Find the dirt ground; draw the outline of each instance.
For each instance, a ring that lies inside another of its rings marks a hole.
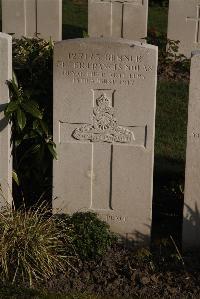
[[[99,295],[108,298],[187,298],[200,298],[200,255],[189,254],[182,256],[176,253],[172,253],[164,257],[158,251],[154,258],[148,249],[141,249],[136,252],[131,249],[126,249],[118,245],[108,251],[106,256],[95,261],[79,261],[75,266],[77,271],[71,270],[66,274],[61,274],[46,283],[45,288],[54,293],[70,293],[77,292],[79,293],[86,292]]]

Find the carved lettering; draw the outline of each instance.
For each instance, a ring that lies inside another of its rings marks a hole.
[[[193,131],[192,135],[195,139],[199,139],[200,137],[200,133],[194,133]]]
[[[148,53],[144,53],[143,55],[126,55],[110,53],[107,52],[103,53],[99,52],[86,53],[82,52],[78,53],[74,52],[69,52],[67,55],[67,60],[65,61],[58,60],[56,64],[57,68],[61,70],[63,76],[67,76],[71,81],[72,83],[89,84],[117,85],[127,86],[131,86],[135,84],[138,80],[145,80],[147,75],[145,75],[153,70],[153,66],[145,64],[144,60]]]
[[[108,221],[117,222],[122,222],[122,223],[127,221],[127,218],[123,216],[113,215],[106,215],[106,221],[110,222]]]
[[[147,72],[149,72],[153,70],[153,67],[152,66],[148,66],[144,65],[144,70]]]

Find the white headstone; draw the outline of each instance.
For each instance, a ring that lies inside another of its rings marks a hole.
[[[54,41],[58,41],[62,40],[62,0],[37,0],[37,31],[40,35],[39,36],[43,38],[48,39],[51,37]]]
[[[188,121],[187,138],[186,165],[185,179],[184,208],[183,231],[183,245],[185,248],[190,247],[200,247],[200,100],[200,51],[196,51],[193,56],[191,60],[190,90],[189,93]]]
[[[180,40],[179,49],[179,53],[183,54],[190,59],[191,55],[191,51],[196,49],[200,49],[200,0],[169,0],[168,28],[168,33],[167,35],[170,40]]]
[[[64,41],[56,44],[54,52],[54,140],[57,144],[58,160],[54,162],[54,194],[53,209],[54,213],[72,213],[76,211],[84,211],[88,210],[97,212],[102,219],[106,220],[114,231],[130,239],[140,241],[150,236],[152,196],[154,145],[154,130],[156,97],[157,47],[124,40],[87,38]]]
[[[12,203],[12,166],[11,149],[10,140],[11,134],[11,130],[10,126],[5,118],[4,114],[4,110],[5,106],[9,101],[9,91],[7,86],[6,81],[12,79],[12,37],[6,34],[0,33],[0,93],[0,185],[1,189],[0,196],[0,207],[4,205],[5,201]]]
[[[114,0],[89,0],[88,5],[88,33],[90,37],[109,37],[124,38],[134,40],[139,40],[144,41],[147,35],[148,8],[148,0],[120,0],[122,1]]]
[[[23,36],[30,37],[34,37],[36,33],[42,38],[48,39],[51,37],[53,40],[58,41],[62,40],[62,0],[2,0],[2,31],[8,33],[14,33],[14,37],[20,38]]]

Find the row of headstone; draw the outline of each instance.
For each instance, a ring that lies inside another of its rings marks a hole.
[[[88,5],[88,33],[90,37],[106,37],[123,38],[140,41],[144,41],[147,35],[148,9],[148,0],[89,0]],[[2,0],[2,31],[6,33],[14,33],[14,36],[19,38],[23,36],[32,37],[36,34],[43,38],[49,39],[51,35],[53,40],[58,41],[62,40],[62,0]],[[200,49],[200,0],[169,0],[168,27],[168,38],[172,40],[180,40],[179,52],[190,58],[192,50]]]
[[[28,37],[33,37],[37,35],[42,38],[49,39],[50,37],[55,41],[62,40],[62,0],[2,0],[2,31],[6,33],[14,34],[14,37],[19,38],[23,36]]]
[[[89,0],[88,7],[88,32],[90,37],[120,37],[137,40],[145,40],[147,33],[148,0],[127,0],[123,1],[113,0]],[[49,39],[50,35],[54,41],[58,41],[62,40],[62,0],[2,0],[2,31],[6,33],[13,33],[15,37],[20,38],[23,36],[30,37],[37,35],[43,38]]]
[[[126,238],[140,242],[150,238],[153,176],[154,144],[157,68],[157,47],[121,39],[101,38],[88,38],[60,42],[55,45],[54,60],[54,139],[57,145],[58,160],[54,162],[54,194],[53,209],[55,213],[72,213],[76,211],[94,211],[111,225],[111,229]],[[199,127],[198,102],[199,88],[197,79],[200,72],[199,53],[192,60],[189,111],[187,156],[185,201],[185,214],[183,239],[186,245],[200,244],[199,236],[200,222],[198,212],[199,176],[200,178],[198,156],[199,156],[198,143],[200,139]],[[11,201],[10,190],[12,185],[11,180],[12,167],[10,151],[10,128],[1,111],[0,136],[0,145],[2,161],[0,171],[0,180],[5,198]],[[5,81],[11,78],[12,63],[11,50],[11,37],[1,33],[0,38],[0,95],[2,112],[8,100],[8,88]]]

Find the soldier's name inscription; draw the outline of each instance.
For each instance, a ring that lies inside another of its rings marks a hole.
[[[56,67],[61,71],[63,76],[67,77],[72,83],[95,84],[110,84],[129,85],[133,85],[136,81],[141,80],[145,80],[148,73],[153,71],[153,66],[145,63],[145,56],[148,55],[148,52],[144,53],[144,55],[121,55],[110,53],[86,53],[82,52],[78,53],[72,53],[67,53],[65,61],[57,60],[56,63]]]

